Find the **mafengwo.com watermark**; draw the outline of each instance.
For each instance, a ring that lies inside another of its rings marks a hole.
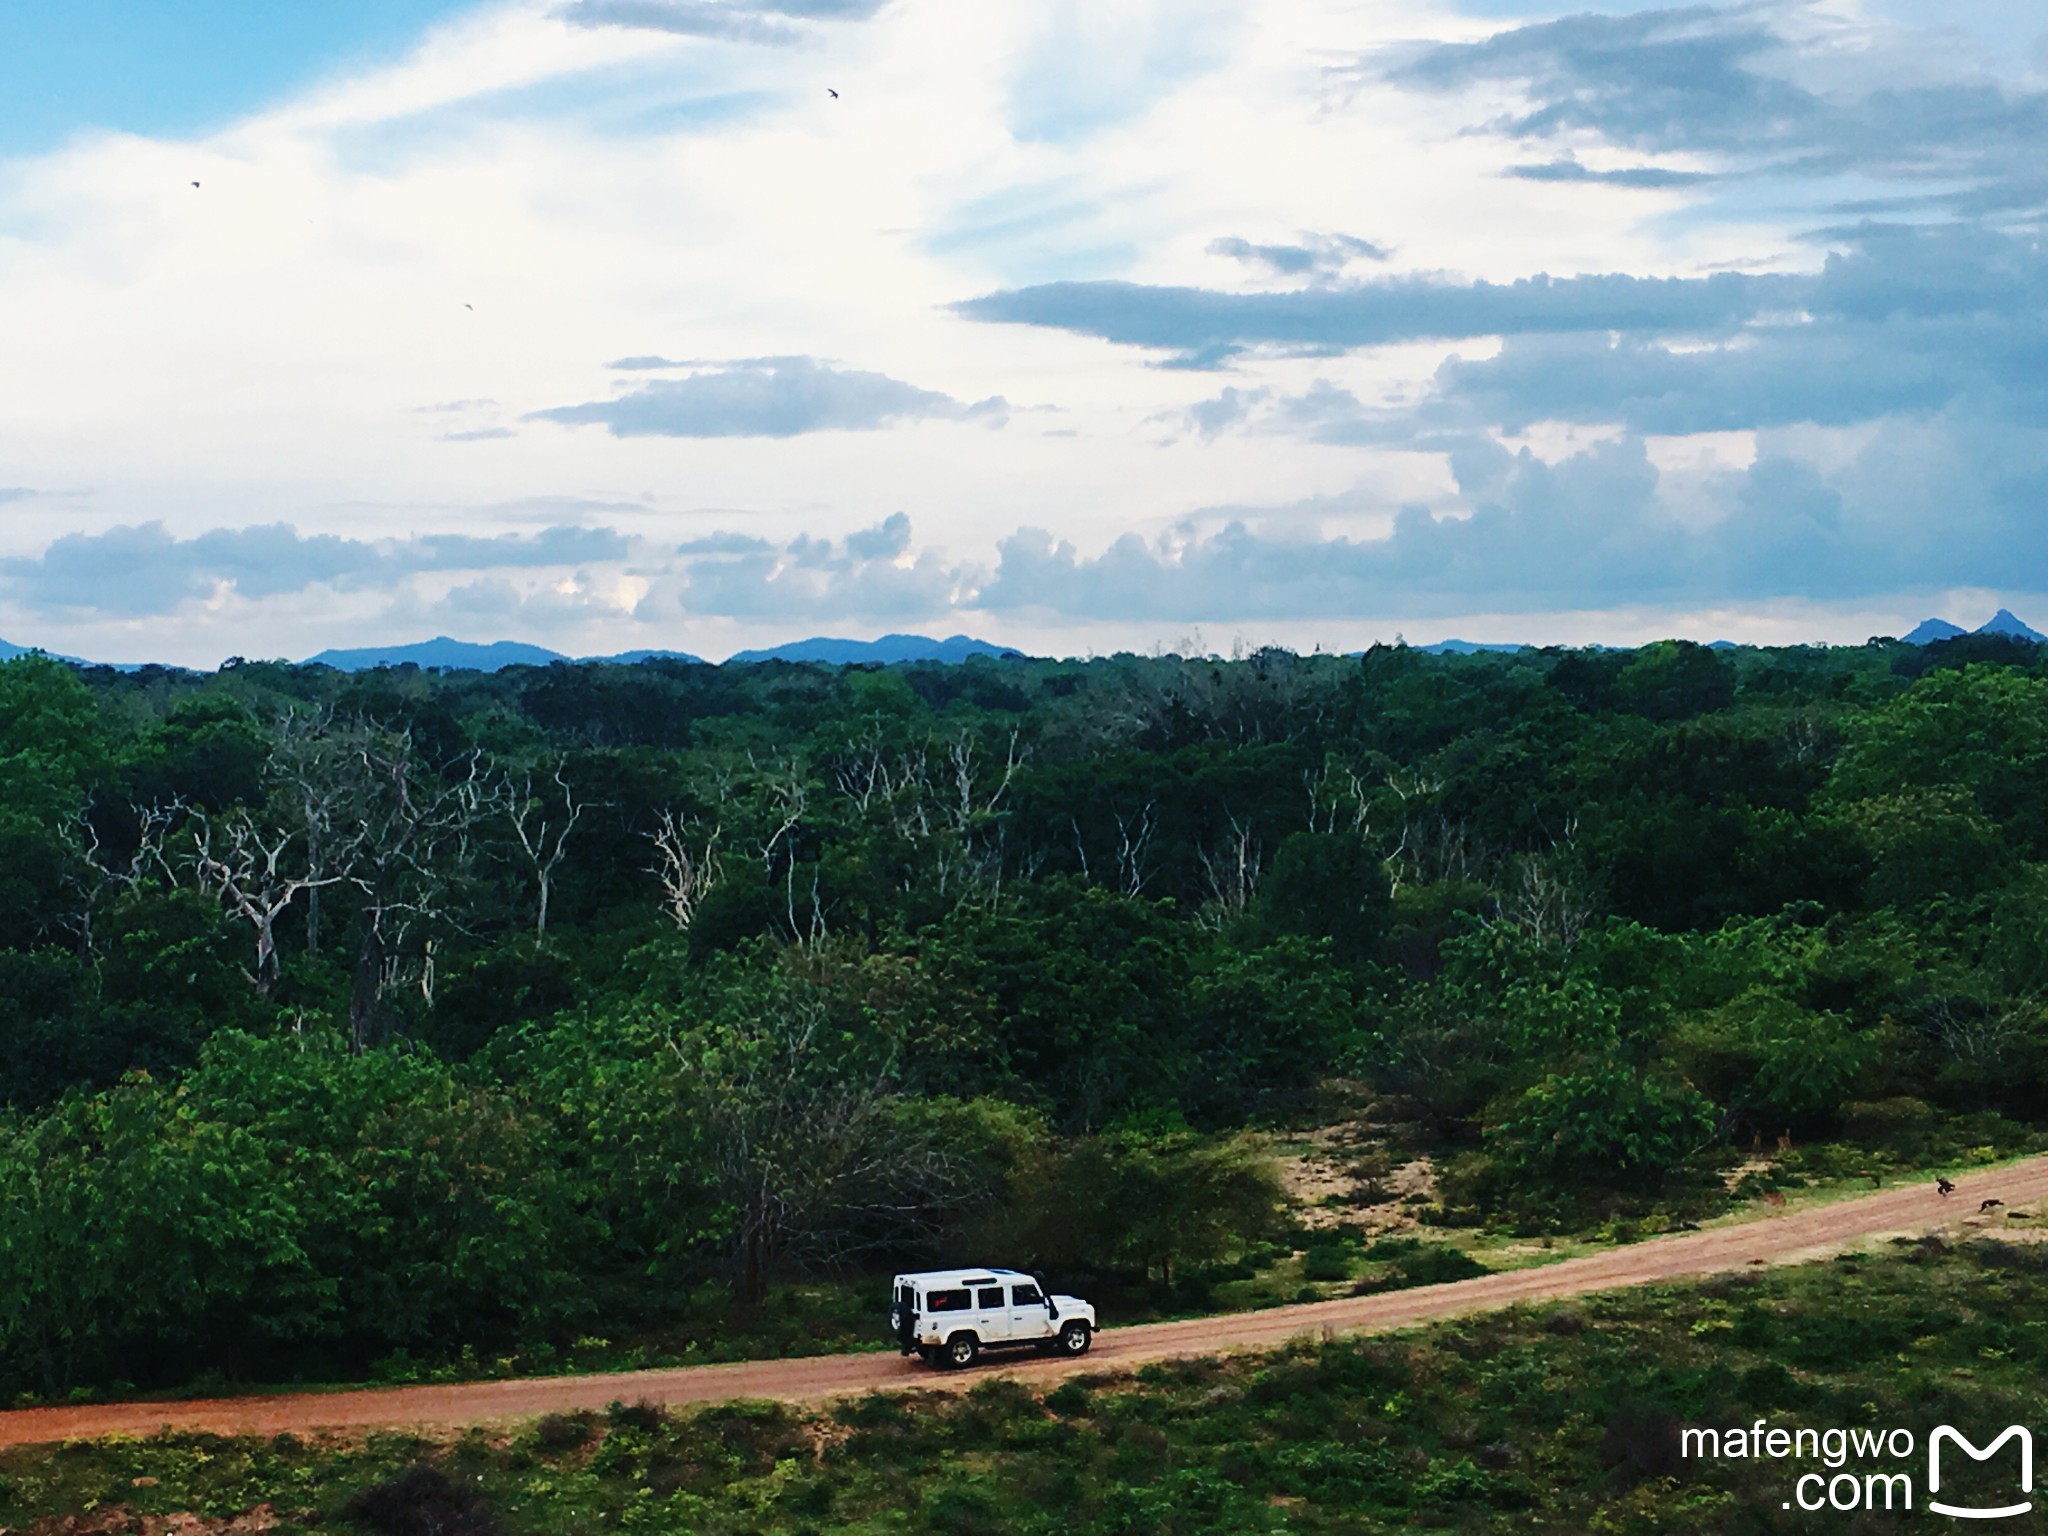
[[[2028,1426],[2012,1425],[1975,1440],[1948,1424],[1935,1427],[1923,1441],[1909,1428],[1790,1428],[1759,1419],[1748,1425],[1722,1429],[1701,1427],[1680,1429],[1680,1456],[1687,1460],[1783,1462],[1785,1473],[1783,1508],[1813,1512],[1920,1511],[1958,1519],[1995,1520],[2025,1516],[2033,1510],[2033,1435]]]

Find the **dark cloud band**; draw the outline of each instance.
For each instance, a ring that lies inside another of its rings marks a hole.
[[[1808,284],[1801,278],[1722,273],[1700,278],[1648,278],[1617,274],[1555,278],[1541,275],[1507,284],[1458,283],[1420,276],[1279,293],[1244,294],[1192,287],[1152,286],[1120,281],[1060,282],[985,295],[953,306],[968,319],[1064,329],[1117,343],[1194,354],[1222,347],[1268,346],[1336,351],[1427,339],[1452,340],[1500,335],[1620,330],[1706,332],[1731,330],[1763,311],[1799,303]]]
[[[539,411],[532,418],[567,425],[599,424],[616,437],[663,436],[694,438],[758,437],[787,438],[818,431],[870,431],[918,420],[977,420],[1001,426],[1008,412],[1000,396],[971,404],[874,372],[838,369],[805,356],[733,360],[682,377],[654,379],[617,398]],[[612,365],[639,368],[685,366],[651,358],[635,358]]]
[[[59,537],[38,556],[0,561],[0,590],[21,606],[37,611],[90,611],[136,617],[167,614],[226,585],[245,598],[274,597],[323,584],[348,591],[385,586],[412,575],[433,571],[561,566],[620,559],[629,551],[629,540],[612,529],[554,526],[529,535],[428,535],[376,542],[331,535],[304,535],[288,522],[212,531],[180,539],[159,522]]]
[[[749,43],[782,44],[793,42],[803,36],[802,24],[815,21],[858,21],[870,18],[886,4],[888,0],[570,0],[555,13],[574,25],[590,27],[616,26]]]

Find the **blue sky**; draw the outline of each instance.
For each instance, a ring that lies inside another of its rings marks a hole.
[[[107,130],[168,137],[204,133],[264,107],[317,79],[393,61],[415,43],[424,27],[462,8],[459,0],[300,0],[256,5],[243,0],[183,0],[175,6],[147,0],[70,0],[34,6],[21,0],[0,12],[0,153],[18,155],[50,150],[80,131]]]
[[[2000,604],[2048,620],[2048,18],[2008,0],[1805,0],[1551,8],[1483,0],[984,0],[370,0],[346,6],[77,4],[8,10],[0,44],[0,637],[76,654],[199,662],[451,632],[594,652],[668,646],[713,655],[806,632],[969,631],[1045,652],[1262,641],[1347,648],[1392,635],[1619,642],[1658,637],[1857,641],[1938,612],[1973,623]]]

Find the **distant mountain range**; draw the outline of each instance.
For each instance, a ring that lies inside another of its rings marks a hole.
[[[702,657],[676,650],[641,649],[604,656],[575,658],[534,645],[505,641],[484,645],[442,637],[410,644],[324,651],[308,658],[308,664],[323,664],[345,672],[411,664],[426,669],[494,671],[514,665],[542,666],[553,662],[574,660],[629,665],[657,658],[702,664]],[[957,663],[971,656],[1018,656],[1018,651],[959,634],[942,640],[920,635],[891,634],[872,641],[814,637],[764,649],[740,651],[727,659],[731,664],[779,660],[830,664],[928,662]]]
[[[1972,632],[1941,618],[1927,618],[1901,638],[1905,643],[1924,645],[1952,639],[1971,633],[2003,635],[2037,643],[2048,643],[2048,637],[2020,620],[2007,609],[2001,607],[1992,618]],[[1481,643],[1452,638],[1418,647],[1426,653],[1467,655],[1483,652],[1512,652],[1530,647],[1516,643]],[[1720,650],[1740,648],[1734,641],[1718,640],[1710,643],[1708,648]],[[1615,649],[1607,646],[1594,646],[1589,649]]]
[[[38,648],[18,646],[0,638],[0,663],[35,653]],[[92,665],[79,658],[58,654],[53,655],[53,659],[80,665]]]
[[[916,661],[958,663],[972,656],[1015,657],[1023,653],[964,635],[955,635],[940,641],[919,635],[891,634],[869,641],[816,637],[765,649],[736,651],[728,660],[737,663],[777,660],[800,662],[889,664]]]
[[[1938,618],[1929,618],[1922,621],[1905,635],[1900,638],[1909,644],[1927,644],[1954,638],[1969,633],[1962,627]]]
[[[475,643],[439,636],[429,640],[402,644],[325,650],[305,659],[307,665],[323,665],[347,672],[411,665],[424,669],[495,671],[512,666],[544,666],[554,662],[576,661],[628,665],[662,658],[703,665],[701,656],[673,649],[639,649],[603,656],[572,657],[544,647],[513,641]],[[752,663],[778,660],[830,664],[957,663],[976,656],[1001,658],[1023,655],[1014,649],[960,634],[941,639],[918,635],[892,634],[868,641],[816,636],[768,648],[742,651],[727,659],[732,663]],[[0,662],[31,653],[32,649],[0,640]],[[94,665],[73,657],[59,656],[55,659]],[[123,664],[121,670],[135,670],[134,664]]]
[[[1514,652],[1530,648],[1522,643],[1496,643],[1474,642],[1453,638],[1415,648],[1429,654],[1448,654],[1465,655],[1495,652]]]
[[[546,648],[514,641],[474,643],[442,636],[417,643],[323,650],[305,661],[349,672],[409,664],[425,669],[495,671],[514,665],[540,666],[571,660],[626,665],[662,658],[703,665],[702,658],[679,650],[637,649],[605,656],[574,658]],[[915,634],[890,634],[871,641],[815,636],[768,648],[737,651],[727,661],[740,664],[778,661],[843,664],[958,663],[973,657],[1018,657],[1025,653],[961,634],[939,639]],[[1973,633],[2004,635],[2037,643],[2048,643],[2048,637],[2003,608],[1973,632],[1940,618],[1927,618],[1902,638],[1906,643],[1929,644]],[[1451,638],[1415,648],[1433,654],[1512,652],[1531,647],[1517,642],[1475,642]],[[31,649],[0,640],[0,662],[31,653]],[[1715,649],[1735,648],[1733,642],[1713,641]],[[91,665],[75,657],[57,656],[58,660]],[[135,664],[122,664],[121,670],[136,670]]]
[[[307,665],[322,665],[349,672],[410,664],[423,668],[493,672],[514,665],[539,666],[570,659],[563,654],[537,646],[509,641],[478,644],[440,636],[426,641],[397,645],[325,650],[306,659]]]
[[[1962,627],[1940,618],[1925,619],[1901,639],[1908,643],[1927,644],[1959,637],[1967,633],[2004,635],[2037,643],[2048,643],[2048,637],[2021,621],[2007,609],[2001,607],[1993,617],[1974,631],[1967,631]]]

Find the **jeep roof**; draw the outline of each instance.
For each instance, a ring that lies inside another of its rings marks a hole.
[[[895,1277],[895,1285],[911,1284],[921,1291],[979,1285],[1024,1283],[1038,1285],[1038,1280],[1029,1274],[1009,1269],[982,1267],[901,1274]]]

